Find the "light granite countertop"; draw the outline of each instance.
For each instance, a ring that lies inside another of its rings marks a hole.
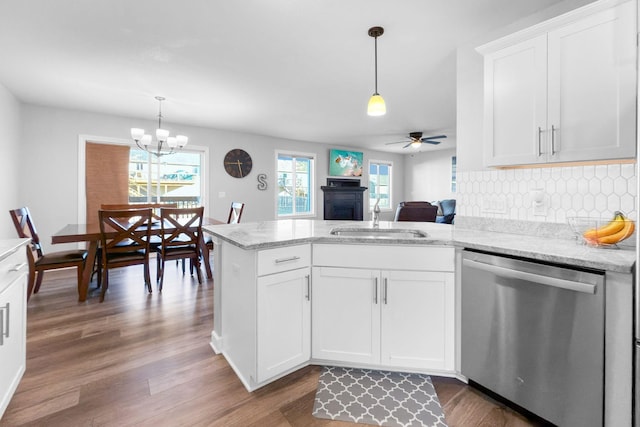
[[[24,244],[24,242],[30,240],[23,238],[11,238],[9,239],[0,239],[0,261],[12,254],[22,245]]]
[[[387,237],[382,238],[341,236],[331,235],[330,231],[335,228],[372,228],[372,222],[308,220],[281,220],[249,223],[213,225],[204,227],[205,231],[221,239],[244,249],[265,249],[293,244],[310,243],[386,244],[417,245],[443,245],[474,249],[556,263],[624,273],[632,273],[637,257],[633,247],[609,248],[596,248],[579,244],[572,238],[556,238],[552,237],[499,232],[492,230],[479,230],[437,223],[401,222],[380,221],[379,230],[396,229],[421,230],[429,235],[425,238]]]

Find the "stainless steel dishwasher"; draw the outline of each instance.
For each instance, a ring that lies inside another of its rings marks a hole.
[[[604,272],[577,269],[487,253],[464,250],[462,259],[461,372],[470,380],[550,422],[560,426],[602,426],[604,409],[604,333],[605,321]]]

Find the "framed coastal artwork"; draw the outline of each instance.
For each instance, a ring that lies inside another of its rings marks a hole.
[[[361,152],[332,149],[331,148],[329,158],[329,176],[339,176],[358,177],[362,176],[363,168],[363,153]]]

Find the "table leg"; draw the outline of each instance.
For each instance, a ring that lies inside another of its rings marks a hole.
[[[80,302],[84,302],[86,300],[89,286],[97,253],[98,241],[90,241],[89,244],[87,256],[83,270],[82,283],[80,284],[78,289],[79,299]]]

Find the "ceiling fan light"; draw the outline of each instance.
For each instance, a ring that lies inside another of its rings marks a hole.
[[[374,93],[370,99],[368,104],[367,113],[370,116],[381,116],[386,114],[386,107],[385,102],[381,95]]]
[[[411,142],[410,146],[415,149],[419,148],[422,144],[422,142],[417,140],[415,140]]]

